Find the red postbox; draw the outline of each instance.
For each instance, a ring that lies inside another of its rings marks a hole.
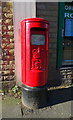
[[[42,89],[46,87],[43,87],[47,84],[48,74],[48,43],[49,45],[48,41],[49,35],[48,33],[49,25],[48,21],[45,20],[41,18],[28,18],[30,19],[26,19],[22,21],[21,22],[21,60],[22,64],[21,62],[22,69],[21,67],[22,73],[22,83],[24,104],[27,106],[28,102],[27,104],[26,101],[30,101],[28,99],[29,95],[31,100],[31,93],[35,94],[34,95],[40,92],[41,94]],[[30,95],[27,94],[28,90]],[[34,92],[37,91],[37,93]],[[31,106],[29,105],[28,105],[29,107]],[[35,100],[36,102],[36,97]]]

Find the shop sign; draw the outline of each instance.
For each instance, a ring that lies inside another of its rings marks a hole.
[[[71,5],[65,5],[65,12],[64,17],[67,18],[73,18],[73,6]]]

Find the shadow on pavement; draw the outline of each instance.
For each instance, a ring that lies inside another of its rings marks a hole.
[[[72,101],[73,99],[73,92],[72,94],[73,90],[73,87],[69,87],[71,88],[65,88],[54,90],[48,91],[48,97],[47,106],[51,106],[54,105],[65,102]]]

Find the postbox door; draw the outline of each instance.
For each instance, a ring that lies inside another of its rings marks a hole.
[[[32,27],[28,27],[28,25],[26,25],[27,31],[25,31],[29,34],[26,34],[26,85],[34,87],[39,86],[41,86],[47,83],[48,65],[48,36],[47,32],[48,33],[46,28],[33,27],[32,29]],[[26,24],[28,24],[27,22]]]
[[[46,52],[46,33],[45,35],[46,31],[47,30],[42,29],[44,30],[40,29],[34,29],[36,30],[32,29],[31,32],[31,70],[44,70],[45,72],[46,68],[46,64],[47,60],[46,62],[47,59],[45,58],[47,53]]]

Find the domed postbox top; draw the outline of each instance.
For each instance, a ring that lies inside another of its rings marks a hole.
[[[28,18],[21,21],[22,22],[41,22],[49,24],[50,23],[46,20],[42,18]]]

